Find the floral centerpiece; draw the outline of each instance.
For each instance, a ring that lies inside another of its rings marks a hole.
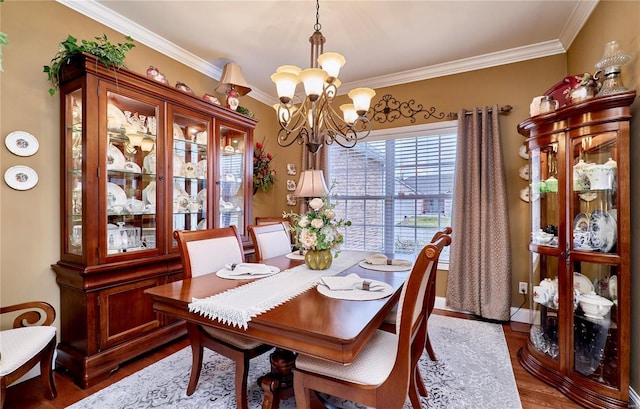
[[[264,191],[268,191],[272,189],[274,185],[276,172],[274,169],[270,169],[270,164],[273,157],[270,153],[265,152],[264,145],[261,143],[257,142],[254,150],[253,165],[253,181],[254,195],[259,188]]]
[[[283,214],[283,217],[290,217],[292,222],[290,230],[294,233],[296,240],[296,246],[301,250],[306,251],[305,256],[305,262],[309,268],[316,269],[325,269],[330,266],[333,258],[332,251],[338,256],[340,246],[344,241],[344,237],[341,231],[341,227],[350,226],[352,222],[336,218],[335,207],[335,203],[330,202],[327,196],[312,199],[309,203],[309,209],[306,213],[301,215],[293,212]]]

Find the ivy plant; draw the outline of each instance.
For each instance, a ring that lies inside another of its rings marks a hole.
[[[135,46],[131,37],[125,35],[125,43],[112,44],[104,33],[102,37],[95,37],[94,40],[83,40],[78,44],[78,40],[74,37],[70,35],[63,41],[59,43],[58,51],[51,61],[50,65],[44,65],[43,70],[48,76],[48,80],[53,84],[49,91],[50,95],[54,95],[59,88],[59,77],[61,68],[65,65],[69,63],[72,57],[80,53],[87,53],[94,56],[108,68],[114,68],[113,69],[125,67],[125,53]]]

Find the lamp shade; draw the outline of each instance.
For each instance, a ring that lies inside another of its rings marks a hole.
[[[224,67],[223,72],[218,85],[215,89],[218,92],[226,94],[230,89],[234,89],[240,96],[244,95],[250,92],[251,90],[246,80],[239,64],[235,63],[227,63]]]
[[[295,191],[293,195],[296,197],[302,197],[306,198],[313,197],[320,197],[324,196],[328,193],[328,189],[324,177],[322,170],[306,170],[301,172],[299,180]]]
[[[353,101],[354,107],[356,111],[359,115],[364,115],[368,110],[370,106],[370,101],[375,95],[375,91],[369,88],[357,88],[350,91],[348,95]]]

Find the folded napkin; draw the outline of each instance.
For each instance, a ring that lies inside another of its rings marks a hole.
[[[228,264],[224,266],[229,271],[228,275],[263,275],[272,273],[272,271],[267,264],[252,263],[240,263],[236,264]]]
[[[346,276],[338,276],[322,277],[321,280],[323,284],[327,286],[331,290],[357,290],[355,289],[363,290],[363,284],[365,280],[360,277],[354,273],[352,273]],[[381,291],[385,289],[383,285],[375,283],[371,283],[366,290],[369,291]]]
[[[365,260],[366,263],[374,265],[392,265],[407,266],[412,265],[412,262],[408,260],[398,259],[390,259],[384,254],[377,253],[366,257]]]

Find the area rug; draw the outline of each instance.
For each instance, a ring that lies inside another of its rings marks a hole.
[[[515,409],[522,408],[517,389],[506,342],[501,325],[477,321],[432,315],[429,321],[429,335],[438,360],[434,362],[424,353],[419,364],[430,395],[422,400],[422,408],[453,409]],[[186,409],[191,408],[230,409],[236,407],[234,388],[234,375],[235,365],[232,361],[205,349],[204,362],[197,389],[192,396],[186,396],[191,364],[191,350],[187,347],[68,407],[72,409],[118,409],[169,408]],[[261,409],[262,391],[257,384],[258,377],[269,371],[268,353],[251,360],[248,388],[249,408]],[[295,409],[295,400],[291,398],[280,403],[281,409]],[[345,408],[366,408],[349,402],[333,401]],[[404,408],[412,408],[407,400]]]

